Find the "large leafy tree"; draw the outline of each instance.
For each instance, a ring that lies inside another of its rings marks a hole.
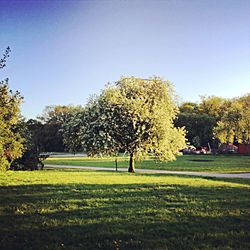
[[[13,92],[9,88],[8,79],[0,82],[0,142],[0,169],[4,170],[8,169],[12,161],[17,158],[21,156],[23,147],[22,143],[23,139],[17,131],[15,131],[15,127],[20,117],[20,105],[23,99],[19,92]],[[8,47],[5,52],[2,59],[0,61],[0,69],[4,68],[5,64],[10,52],[10,48]]]
[[[206,114],[216,119],[216,121],[219,121],[223,115],[226,107],[227,99],[215,96],[207,96],[209,97],[202,96],[201,98],[201,102],[199,105],[199,112],[202,114]]]
[[[250,142],[250,94],[245,95],[239,98],[235,98],[227,101],[225,105],[224,112],[222,118],[218,121],[217,125],[214,130],[215,136],[223,143],[232,143],[236,142],[241,143],[243,142],[248,143]]]
[[[173,122],[178,112],[175,95],[172,86],[169,82],[156,77],[148,80],[131,77],[132,78],[122,78],[113,85],[108,85],[103,91],[99,97],[91,99],[86,107],[84,119],[84,126],[82,132],[82,138],[86,152],[93,155],[99,153],[112,154],[116,153],[120,150],[124,150],[128,152],[130,156],[129,172],[135,172],[134,160],[144,157],[150,153],[160,160],[174,160],[180,149],[185,148],[185,133],[184,129],[174,127]]]

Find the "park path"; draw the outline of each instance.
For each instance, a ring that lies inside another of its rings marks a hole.
[[[181,171],[172,171],[162,170],[142,169],[136,169],[137,174],[138,173],[147,173],[166,174],[182,175],[197,176],[209,177],[226,178],[243,178],[250,179],[250,173],[215,173],[201,172]],[[63,168],[68,169],[66,168],[73,169],[82,169],[100,171],[115,171],[115,168],[105,167],[82,166],[75,166],[61,165],[45,164],[45,168],[58,168],[62,169]],[[127,172],[127,168],[119,168],[116,170],[120,171]]]

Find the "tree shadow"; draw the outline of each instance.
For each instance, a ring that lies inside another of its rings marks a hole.
[[[0,249],[184,249],[239,248],[246,249],[250,247],[249,190],[240,188],[220,187],[212,188],[181,185],[169,185],[145,183],[145,184],[114,184],[109,185],[101,184],[31,185],[0,187],[0,222],[1,226],[0,231],[1,238],[0,243]]]
[[[207,159],[191,159],[187,161],[198,162],[212,162],[215,160]]]

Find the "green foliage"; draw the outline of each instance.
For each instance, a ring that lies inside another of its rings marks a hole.
[[[66,126],[65,125],[72,117],[74,114],[82,109],[81,106],[71,106],[73,105],[63,106],[58,105],[54,106],[47,106],[44,110],[42,116],[38,118],[41,122],[40,131],[36,131],[41,135],[40,139],[43,151],[50,152],[61,152],[65,151],[65,143],[69,147],[71,138]]]
[[[86,108],[84,121],[85,125],[82,132],[85,149],[90,155],[95,155],[99,153],[110,154],[114,154],[120,151],[127,151],[130,156],[130,166],[129,171],[134,173],[134,159],[140,159],[151,153],[159,160],[174,160],[179,150],[185,147],[185,131],[181,128],[175,128],[173,122],[178,112],[174,93],[171,84],[168,82],[156,77],[148,80],[131,77],[132,78],[122,78],[113,85],[108,85],[99,97],[90,100]]]
[[[27,120],[29,121],[24,121],[19,123],[18,125],[18,129],[19,129],[22,135],[26,139],[25,141],[26,147],[28,150],[33,149],[38,153],[46,151],[54,151],[49,149],[55,149],[53,148],[58,147],[58,143],[60,145],[58,142],[57,136],[58,130],[58,126],[57,126],[45,123],[45,124],[38,120],[32,119]],[[62,149],[61,146],[60,149]]]
[[[250,143],[250,94],[247,95],[237,98],[228,101],[222,117],[220,121],[218,121],[217,125],[214,130],[215,136],[223,143],[232,143],[236,142],[243,143],[241,142]]]
[[[63,142],[69,152],[73,152],[74,153],[83,150],[82,143],[82,139],[80,135],[81,131],[84,126],[84,122],[85,110],[84,108],[79,108],[78,110],[74,110],[74,112],[71,112],[67,120],[67,122],[63,123],[62,128]]]
[[[0,142],[0,170],[5,170],[9,168],[11,162],[15,159],[21,156],[23,147],[22,143],[23,141],[19,133],[15,131],[15,127],[20,117],[20,105],[23,99],[18,91],[13,93],[9,88],[8,79],[0,82]],[[11,49],[7,48],[5,53],[3,57],[0,61],[0,69],[5,66],[6,59],[9,55]]]
[[[41,153],[41,142],[39,136],[39,132],[41,124],[41,123],[35,120],[31,119],[26,122],[24,118],[18,122],[16,127],[15,132],[18,132],[24,139],[24,143],[23,141],[24,148],[22,156],[12,162],[10,169],[15,170],[34,170],[40,168],[40,170],[43,166],[42,162],[41,162],[39,157],[39,153]]]
[[[199,105],[197,103],[189,102],[183,102],[185,103],[181,103],[183,104],[179,107],[180,113],[195,113],[199,112]]]
[[[227,100],[223,98],[215,96],[207,96],[209,97],[202,96],[201,98],[201,102],[199,105],[199,109],[200,113],[209,115],[216,119],[217,121],[220,120],[223,115],[224,111],[225,103],[226,105]]]
[[[201,147],[201,140],[199,136],[198,135],[196,136],[192,139],[192,145],[193,145],[197,148]]]
[[[250,143],[250,94],[238,98],[226,99],[214,96],[202,97],[200,104],[191,103],[187,102],[182,104],[180,107],[180,113],[175,122],[176,126],[186,126],[188,141],[196,146],[205,146],[209,143],[214,146],[218,145],[218,141],[225,143],[229,143],[239,142]]]
[[[0,221],[1,249],[133,249],[250,249],[250,216],[249,201],[250,181],[235,179],[216,179],[194,178],[160,175],[130,175],[126,173],[121,173],[70,171],[51,171],[9,172],[0,174],[0,208],[1,214]]]
[[[213,141],[213,131],[214,127],[216,124],[216,119],[212,116],[205,113],[196,112],[188,111],[185,108],[184,112],[179,113],[177,118],[175,121],[175,125],[181,127],[185,127],[186,131],[187,131],[187,135],[186,135],[189,142],[196,147],[205,146],[209,143],[211,144]],[[182,105],[180,109],[182,109],[183,111]]]
[[[55,124],[59,124],[61,125],[65,123],[70,117],[72,113],[82,110],[80,105],[76,106],[70,105],[64,106],[66,105],[54,105],[52,106],[46,106],[41,117],[38,118],[45,123]]]
[[[5,53],[4,53],[2,58],[0,58],[0,69],[4,68],[6,65],[6,61],[9,56],[11,51],[10,48],[11,47],[7,47],[5,51]]]
[[[34,149],[39,153],[44,152],[45,150],[44,142],[45,138],[43,128],[44,128],[44,124],[43,124],[39,121],[34,119],[30,119],[24,124],[25,130],[25,135],[27,139],[26,138],[26,143],[30,144],[26,147],[30,149]]]

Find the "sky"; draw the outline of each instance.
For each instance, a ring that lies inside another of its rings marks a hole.
[[[117,81],[122,76],[132,76],[144,78],[159,76],[173,83],[176,92],[182,101],[198,102],[201,96],[207,96],[214,95],[227,98],[237,97],[250,92],[250,0],[244,0],[139,0],[101,0],[97,1],[71,0],[18,0],[0,0],[0,56],[4,53],[5,47],[10,46],[12,51],[6,67],[0,71],[0,80],[9,78],[10,89],[20,91],[24,98],[22,113],[26,118],[35,118],[42,113],[45,106],[52,105],[85,104],[91,94],[99,94],[107,83]]]

